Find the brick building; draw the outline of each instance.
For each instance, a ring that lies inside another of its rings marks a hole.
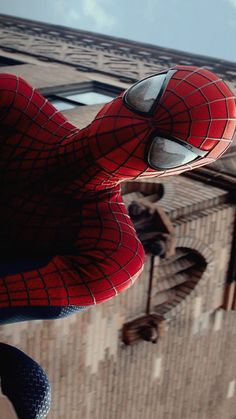
[[[48,419],[144,419],[236,419],[236,293],[235,288],[236,274],[235,257],[236,250],[235,205],[236,199],[235,182],[236,170],[235,155],[236,145],[233,145],[222,159],[214,164],[180,176],[125,184],[123,190],[124,200],[127,206],[137,200],[153,211],[159,208],[163,210],[174,230],[176,251],[169,258],[147,255],[143,274],[133,287],[116,298],[87,311],[62,320],[25,322],[11,325],[0,326],[0,340],[17,346],[35,359],[47,370],[53,387],[53,405]],[[2,71],[21,75],[55,103],[71,121],[81,127],[86,126],[93,118],[104,102],[115,96],[136,80],[176,64],[205,66],[224,78],[236,93],[236,64],[225,61],[67,28],[0,15],[0,63]],[[125,345],[122,336],[124,325],[141,324],[149,314],[162,319],[162,333],[155,345],[139,336],[134,345]]]

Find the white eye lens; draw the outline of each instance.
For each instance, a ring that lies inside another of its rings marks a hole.
[[[149,112],[161,89],[163,85],[164,81],[166,77],[166,73],[162,74],[159,74],[139,82],[130,88],[127,92],[125,98],[126,102],[132,107],[138,111],[145,112]]]
[[[152,142],[148,152],[148,162],[152,168],[157,169],[169,169],[184,165],[196,159],[199,156],[193,152],[186,147],[172,140],[159,137],[155,137]]]

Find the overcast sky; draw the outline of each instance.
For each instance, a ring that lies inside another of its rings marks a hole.
[[[220,58],[236,62],[236,0],[115,0],[0,0],[0,9],[2,13],[71,27],[153,44],[157,45]]]

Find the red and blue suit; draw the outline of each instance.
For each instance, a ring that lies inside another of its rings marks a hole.
[[[91,124],[82,129],[75,127],[43,96],[20,77],[8,74],[0,75],[0,235],[0,320],[5,321],[15,321],[17,313],[20,319],[58,317],[105,301],[115,296],[133,284],[142,271],[144,260],[144,250],[121,198],[120,182],[127,180],[174,175],[215,161],[230,145],[235,131],[236,119],[235,99],[229,87],[214,74],[203,68],[178,66],[138,82],[102,108]]]

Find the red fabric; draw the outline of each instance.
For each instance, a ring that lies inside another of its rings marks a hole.
[[[50,103],[24,81],[12,75],[0,75],[1,113],[0,121],[1,127],[0,157],[1,193],[0,200],[1,234],[0,255],[11,257],[14,264],[14,257],[37,257],[53,254],[52,260],[43,268],[18,274],[5,276],[0,279],[0,307],[38,305],[77,305],[81,306],[99,303],[112,297],[131,285],[142,270],[144,255],[143,249],[121,199],[120,187],[109,188],[95,193],[96,189],[101,189],[102,176],[100,168],[91,158],[85,130],[81,131],[68,122]]]
[[[89,136],[91,143],[93,142],[92,152],[100,166],[107,172],[118,179],[133,179],[137,177],[159,177],[173,175],[211,163],[222,155],[231,144],[236,125],[236,112],[235,97],[227,85],[213,73],[203,68],[184,66],[179,66],[172,68],[177,71],[172,76],[157,104],[153,116],[144,116],[127,109],[122,98],[123,94],[118,98],[104,107],[93,122],[89,129]],[[208,152],[204,158],[177,168],[158,172],[151,169],[145,161],[146,148],[153,132],[177,138]]]
[[[80,130],[74,126],[44,98],[23,80],[13,75],[0,74],[0,174],[1,178],[0,211],[1,226],[0,254],[2,259],[11,257],[14,264],[14,258],[34,258],[52,255],[51,261],[42,268],[11,275],[5,275],[0,278],[0,307],[39,305],[92,305],[107,300],[132,284],[141,272],[144,261],[144,251],[122,201],[119,184],[122,180],[175,174],[210,162],[218,157],[229,145],[235,128],[235,104],[230,91],[223,82],[206,70],[179,66],[159,102],[153,117],[140,116],[125,107],[122,95],[103,107],[93,122],[84,129]],[[156,172],[149,168],[145,160],[145,154],[150,135],[158,129],[210,152],[207,156],[195,163],[171,170]],[[219,109],[215,104],[220,103]]]

